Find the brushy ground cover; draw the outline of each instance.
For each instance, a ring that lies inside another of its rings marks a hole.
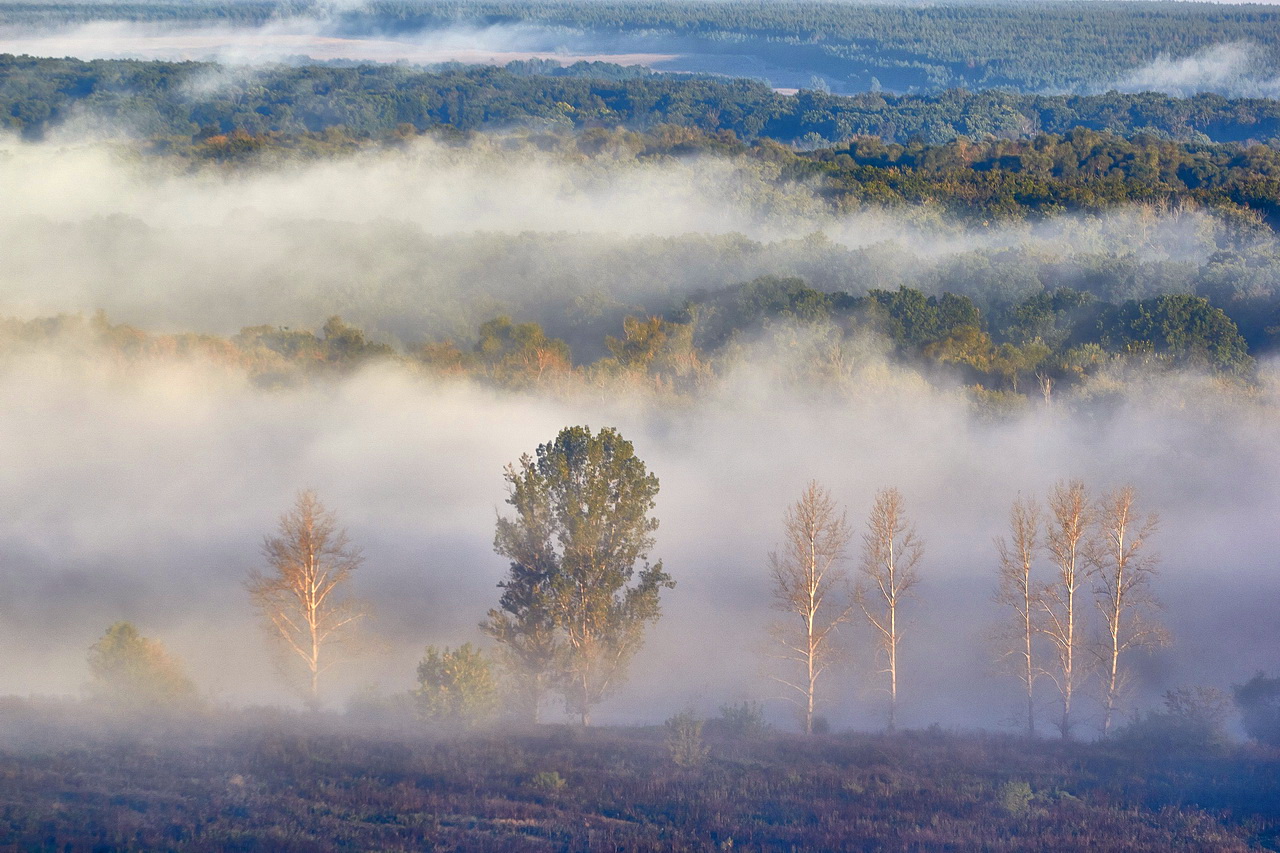
[[[445,736],[402,724],[358,724],[347,718],[248,711],[181,719],[115,720],[92,716],[80,707],[12,702],[0,705],[0,849],[37,850],[709,850],[1214,850],[1275,849],[1280,828],[1280,754],[1251,747],[1187,750],[1026,740],[1009,735],[915,732],[802,736],[771,732],[736,737],[712,720],[703,735],[710,754],[698,767],[674,764],[662,727],[581,730],[559,726]]]

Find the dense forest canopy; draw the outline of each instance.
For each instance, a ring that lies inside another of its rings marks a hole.
[[[1268,141],[1280,135],[1280,100],[1233,99],[1210,93],[1181,99],[1155,93],[1076,96],[954,91],[924,96],[871,93],[844,97],[811,90],[790,98],[752,81],[645,72],[602,63],[580,63],[563,68],[549,61],[515,61],[504,68],[455,66],[429,71],[390,66],[270,66],[249,74],[209,63],[50,59],[0,55],[0,125],[37,140],[73,118],[144,136],[207,136],[240,131],[251,134],[338,131],[361,139],[438,127],[472,130],[524,126],[557,130],[623,127],[644,131],[666,123],[749,140],[768,138],[812,148],[847,142],[857,136],[876,136],[888,143],[947,143],[960,137],[1021,139],[1084,128],[1130,137],[1141,135],[1191,143]]]
[[[1274,63],[1280,16],[1271,6],[1194,3],[1158,4],[1125,2],[1005,4],[986,3],[885,5],[844,3],[692,2],[376,2],[335,10],[326,4],[250,2],[238,3],[6,3],[0,6],[0,25],[43,27],[100,21],[251,26],[294,19],[315,19],[328,34],[405,36],[455,27],[520,27],[544,49],[674,53],[694,57],[684,70],[755,69],[781,86],[815,79],[837,91],[854,92],[882,86],[897,91],[966,87],[1088,91],[1122,85],[1136,71],[1164,60],[1180,61],[1223,45],[1248,45],[1259,54],[1248,62]],[[1257,68],[1237,67],[1219,83],[1255,73]]]

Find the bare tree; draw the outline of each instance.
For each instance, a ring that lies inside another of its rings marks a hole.
[[[262,550],[268,571],[252,570],[246,586],[266,619],[269,632],[281,642],[288,658],[300,660],[307,678],[306,699],[311,708],[319,707],[319,676],[332,665],[330,649],[344,641],[352,624],[363,615],[360,606],[345,596],[345,587],[362,558],[350,544],[346,533],[337,526],[335,514],[324,507],[313,491],[301,491],[293,508],[281,515],[278,536],[265,538]]]
[[[917,536],[913,525],[906,520],[903,496],[896,488],[886,488],[878,492],[868,522],[864,542],[861,570],[863,577],[855,592],[855,599],[875,632],[878,650],[884,665],[880,672],[888,675],[890,699],[888,729],[892,732],[896,728],[899,645],[902,635],[899,606],[918,582],[917,566],[923,555],[923,543]]]
[[[1136,491],[1127,484],[1104,497],[1098,507],[1098,546],[1092,571],[1095,600],[1104,622],[1104,637],[1099,646],[1098,658],[1101,671],[1101,691],[1104,710],[1102,734],[1108,733],[1119,700],[1127,685],[1128,673],[1120,661],[1125,652],[1164,645],[1168,637],[1162,627],[1146,618],[1146,613],[1157,605],[1148,585],[1155,572],[1156,556],[1144,550],[1147,539],[1157,530],[1158,518],[1153,513],[1142,517],[1135,510]]]
[[[799,671],[798,676],[772,676],[790,690],[787,697],[799,707],[805,734],[812,734],[818,682],[822,674],[836,657],[832,634],[850,615],[851,605],[832,601],[834,591],[847,577],[841,567],[851,535],[845,512],[837,513],[835,504],[827,491],[815,481],[811,481],[798,501],[786,511],[784,522],[785,540],[782,551],[769,554],[769,559],[774,585],[775,608],[797,618],[777,623],[772,631],[782,650],[778,656]]]
[[[1061,698],[1062,710],[1058,727],[1063,738],[1069,738],[1072,725],[1072,706],[1075,693],[1086,674],[1086,663],[1082,658],[1084,635],[1080,605],[1081,590],[1088,572],[1090,545],[1089,538],[1092,516],[1085,488],[1081,481],[1055,484],[1049,496],[1050,513],[1046,541],[1056,573],[1055,580],[1046,587],[1040,603],[1043,617],[1039,631],[1052,642],[1056,659],[1054,666],[1045,672],[1055,685]]]
[[[1033,566],[1043,547],[1041,539],[1042,511],[1035,499],[1018,497],[1012,505],[1009,516],[1010,540],[999,536],[995,541],[1000,563],[998,588],[993,600],[1011,609],[1013,617],[1006,630],[1001,631],[1002,658],[1022,684],[1026,695],[1026,728],[1028,737],[1035,737],[1035,709],[1034,694],[1035,682],[1043,674],[1034,653],[1034,642],[1043,594],[1032,579]]]

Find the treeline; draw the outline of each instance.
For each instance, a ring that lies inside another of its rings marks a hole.
[[[668,316],[625,316],[617,330],[598,344],[605,354],[592,360],[577,358],[567,341],[549,335],[540,324],[499,317],[481,323],[473,339],[444,339],[402,348],[369,337],[363,330],[332,316],[319,331],[273,326],[247,327],[231,338],[195,333],[158,335],[110,321],[103,315],[0,321],[0,356],[15,357],[51,344],[129,363],[173,359],[194,359],[241,369],[266,387],[339,374],[376,362],[390,361],[435,376],[466,378],[506,388],[560,388],[628,385],[669,394],[695,394],[739,361],[757,338],[803,340],[813,349],[797,377],[821,387],[845,379],[836,367],[847,344],[865,338],[883,341],[890,354],[905,364],[939,368],[947,383],[961,381],[985,404],[1005,408],[1081,385],[1110,368],[1132,363],[1158,368],[1192,367],[1229,377],[1248,376],[1255,361],[1233,320],[1203,297],[1173,294],[1109,305],[1070,287],[1044,292],[987,315],[967,296],[946,293],[935,297],[914,289],[872,290],[865,296],[817,291],[795,278],[763,277],[750,282],[694,296]]]
[[[409,33],[458,25],[520,24],[548,28],[557,43],[610,44],[621,50],[653,52],[654,47],[688,53],[746,55],[762,62],[807,71],[848,92],[868,89],[878,83],[897,90],[968,87],[1079,91],[1105,84],[1163,55],[1182,58],[1219,43],[1252,42],[1274,57],[1280,15],[1266,6],[1226,6],[1202,3],[1161,4],[1104,2],[1083,9],[1072,3],[897,6],[802,2],[780,7],[770,3],[666,2],[482,2],[389,0],[338,11],[319,3],[218,2],[186,4],[160,2],[50,3],[14,2],[0,5],[0,24],[45,26],[108,20],[256,25],[297,16],[315,16],[332,34]]]
[[[890,143],[945,143],[961,137],[1026,139],[1045,133],[1065,134],[1078,126],[1128,137],[1140,135],[1198,143],[1264,141],[1280,137],[1280,101],[1205,94],[1180,99],[1158,94],[1040,95],[955,90],[927,96],[866,93],[849,97],[807,90],[794,97],[781,95],[759,82],[702,76],[659,74],[602,63],[581,63],[561,70],[551,62],[516,62],[504,67],[443,66],[431,71],[384,65],[273,66],[248,75],[208,63],[108,60],[41,59],[0,54],[0,125],[37,140],[74,115],[95,117],[144,136],[200,138],[237,133],[256,135],[336,132],[361,139],[378,139],[445,126],[463,131],[524,126],[561,130],[622,127],[641,130],[669,124],[750,140],[768,138],[812,148],[827,146],[861,136],[877,136]]]
[[[817,71],[859,87],[878,73],[893,87],[1008,86],[1027,89],[1068,88],[1104,81],[1164,54],[1183,57],[1207,46],[1230,41],[1255,41],[1274,48],[1280,35],[1280,15],[1264,6],[1224,7],[1190,2],[1173,7],[1142,3],[1102,3],[1085,10],[1071,3],[898,6],[803,2],[784,6],[759,1],[727,5],[715,2],[674,3],[648,0],[584,4],[561,0],[548,2],[420,3],[392,0],[373,4],[342,19],[349,29],[366,21],[393,22],[406,29],[461,23],[528,22],[578,28],[595,33],[637,31],[730,38],[726,51],[748,53],[774,43],[784,48],[783,54],[810,46],[826,61]]]
[[[676,125],[662,125],[643,133],[598,128],[571,135],[553,130],[533,134],[525,140],[543,149],[636,160],[705,154],[764,162],[780,169],[775,184],[813,184],[835,213],[868,208],[904,209],[923,205],[944,212],[952,220],[974,224],[1041,219],[1072,212],[1096,213],[1131,205],[1168,208],[1175,205],[1209,208],[1238,225],[1280,227],[1280,151],[1271,144],[1219,144],[1174,142],[1144,134],[1133,138],[1079,128],[1064,134],[1046,134],[1022,140],[960,138],[940,145],[886,143],[878,137],[857,137],[841,145],[800,152],[766,138],[747,143],[728,131],[712,134]],[[237,132],[195,138],[189,143],[156,139],[149,150],[198,162],[235,162],[275,156],[310,157],[348,153],[366,146],[362,141],[331,130],[321,134],[290,136]],[[457,145],[464,140],[435,133],[434,137]],[[396,136],[392,144],[403,144],[413,136]]]

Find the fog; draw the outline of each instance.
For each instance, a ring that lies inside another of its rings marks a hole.
[[[624,313],[666,312],[696,290],[726,287],[765,274],[798,275],[821,289],[854,292],[903,285],[967,292],[979,300],[1016,299],[1039,290],[1038,268],[1068,270],[1100,257],[1125,259],[1135,269],[1096,295],[1116,301],[1186,288],[1185,278],[1169,274],[1168,264],[1201,265],[1218,249],[1227,227],[1196,210],[1128,209],[1100,217],[1062,217],[1044,223],[968,229],[929,209],[836,211],[807,184],[781,180],[775,164],[707,157],[638,162],[619,139],[617,153],[584,159],[571,144],[562,152],[541,152],[521,136],[489,137],[463,148],[423,140],[403,150],[370,152],[332,161],[284,163],[256,169],[182,168],[167,161],[138,157],[126,146],[88,143],[67,137],[52,145],[0,144],[0,178],[11,202],[0,216],[4,313],[27,317],[102,309],[113,319],[157,330],[231,333],[252,324],[316,327],[333,313],[405,344],[443,336],[468,337],[480,322],[502,312],[544,322],[555,334],[595,340],[617,331]],[[1082,271],[1080,286],[1098,288]]]
[[[262,541],[301,488],[316,488],[366,554],[354,587],[372,606],[364,658],[335,672],[326,700],[335,709],[360,688],[409,689],[423,645],[474,642],[506,566],[491,550],[495,514],[503,509],[502,467],[571,424],[618,427],[660,479],[658,556],[677,581],[625,687],[595,715],[602,723],[659,721],[688,703],[713,714],[721,703],[760,698],[779,722],[788,714],[761,670],[771,612],[766,554],[779,543],[783,513],[811,477],[824,482],[860,527],[877,488],[897,485],[928,546],[902,652],[902,724],[998,727],[1017,712],[1017,684],[993,675],[985,638],[996,621],[993,540],[1018,492],[1041,494],[1058,478],[1082,477],[1097,491],[1131,481],[1164,523],[1152,545],[1164,556],[1156,589],[1177,644],[1143,662],[1139,704],[1181,684],[1228,685],[1274,665],[1280,629],[1263,607],[1279,592],[1275,572],[1280,384],[1269,366],[1251,392],[1194,375],[1109,375],[1078,398],[999,421],[979,416],[955,381],[890,362],[873,340],[845,344],[836,380],[809,382],[826,341],[804,330],[781,329],[747,345],[700,396],[674,404],[649,395],[576,390],[546,397],[427,379],[392,364],[298,387],[264,391],[235,370],[192,360],[127,365],[57,344],[0,358],[0,527],[0,692],[76,695],[87,678],[85,652],[111,622],[125,618],[181,656],[201,689],[222,702],[292,704],[242,584]],[[970,231],[928,212],[836,214],[802,185],[778,186],[766,168],[712,160],[649,162],[536,152],[507,139],[456,149],[432,143],[327,162],[184,172],[111,145],[66,141],[4,147],[0,167],[9,205],[1,229],[0,315],[30,317],[99,310],[150,329],[230,332],[250,323],[314,326],[336,311],[406,340],[458,327],[505,306],[523,318],[587,295],[621,307],[782,271],[808,254],[825,258],[839,283],[841,254],[876,249],[885,287],[975,249],[1058,253],[1139,252],[1161,260],[1204,257],[1222,225],[1196,212],[1123,211],[1108,218]],[[881,718],[865,629],[844,633],[854,663],[833,677],[827,714],[836,725],[876,726]],[[524,245],[504,269],[486,244]]]
[[[1,690],[20,693],[75,693],[85,678],[84,653],[111,621],[129,619],[185,659],[201,688],[226,702],[289,702],[241,584],[261,541],[300,487],[315,487],[346,524],[367,557],[354,585],[374,607],[366,631],[374,643],[357,665],[336,672],[330,702],[361,686],[408,689],[422,646],[481,640],[476,624],[495,601],[504,563],[490,551],[493,521],[504,497],[501,468],[569,424],[617,425],[660,479],[658,555],[677,581],[624,690],[597,715],[603,720],[652,721],[691,701],[712,712],[722,702],[775,695],[759,673],[769,606],[766,554],[779,541],[782,513],[811,476],[828,486],[860,525],[875,490],[890,483],[902,489],[928,548],[902,654],[905,722],[996,726],[1016,708],[1013,686],[991,676],[983,638],[1000,614],[987,600],[994,582],[992,536],[1000,533],[1007,504],[1020,490],[1040,494],[1057,478],[1079,475],[1099,490],[1130,480],[1165,523],[1153,544],[1165,557],[1156,588],[1178,642],[1149,663],[1140,699],[1181,684],[1229,685],[1274,662],[1280,631],[1264,609],[1277,592],[1273,555],[1277,546],[1276,387],[1269,381],[1264,399],[1239,402],[1192,377],[1179,384],[1134,382],[1111,404],[1027,417],[994,425],[975,419],[959,393],[934,389],[908,370],[887,365],[872,348],[853,357],[844,387],[818,395],[796,391],[775,347],[764,344],[695,406],[669,409],[637,400],[541,399],[427,381],[388,366],[315,388],[265,392],[209,366],[106,368],[58,354],[9,363],[0,379],[9,406],[0,418],[3,591]],[[856,629],[846,633],[858,667],[832,679],[841,700],[825,711],[840,724],[874,725],[879,706],[869,688],[868,635]]]
[[[1256,43],[1234,42],[1214,45],[1183,59],[1163,56],[1116,81],[1111,88],[1127,92],[1156,91],[1179,97],[1189,97],[1202,92],[1212,92],[1235,98],[1276,98],[1280,92],[1280,73],[1273,56]]]
[[[424,65],[454,62],[473,64],[505,64],[514,60],[545,59],[566,65],[579,61],[606,61],[624,65],[650,66],[678,61],[678,56],[644,48],[643,39],[621,50],[591,43],[585,37],[567,30],[531,25],[461,26],[404,33],[370,35],[344,32],[331,21],[314,18],[284,18],[259,26],[145,24],[123,21],[103,21],[64,27],[12,27],[0,29],[0,42],[7,53],[87,59],[204,60],[239,66],[278,62],[325,61],[336,60]]]

